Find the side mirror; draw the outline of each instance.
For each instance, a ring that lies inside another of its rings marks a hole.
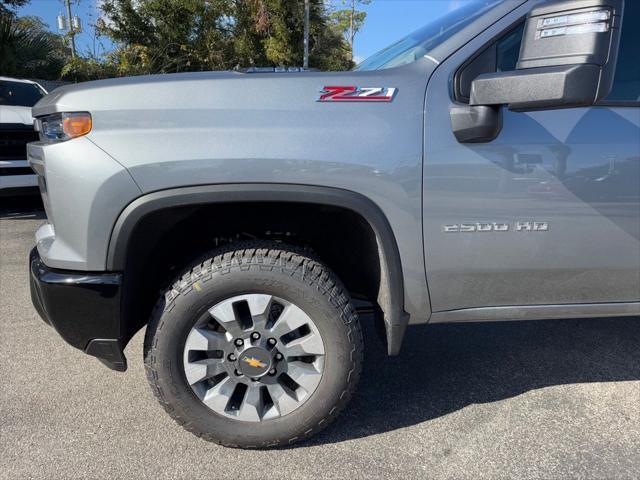
[[[518,63],[515,71],[481,74],[472,82],[469,105],[452,107],[451,114],[453,131],[459,142],[467,143],[492,141],[497,135],[501,126],[500,105],[507,105],[511,111],[522,111],[589,106],[606,97],[612,88],[618,49],[622,11],[622,0],[564,0],[545,3],[532,9],[527,18]],[[487,114],[491,110],[494,114]]]

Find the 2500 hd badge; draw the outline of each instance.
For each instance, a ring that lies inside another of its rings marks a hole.
[[[506,232],[510,231],[523,232],[540,232],[549,230],[549,226],[548,222],[538,221],[517,221],[510,225],[509,223],[499,222],[479,222],[471,223],[449,224],[443,225],[442,229],[446,233],[462,233],[485,232]]]

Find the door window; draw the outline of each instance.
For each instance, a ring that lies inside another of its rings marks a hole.
[[[625,3],[619,53],[617,62],[613,88],[611,93],[606,100],[616,102],[640,102],[640,2],[636,0],[627,0]]]
[[[508,71],[512,71],[516,69],[516,65],[519,57],[521,43],[524,31],[524,22],[505,35],[496,42],[496,72]]]
[[[493,42],[461,67],[456,77],[456,100],[468,103],[471,85],[471,82],[479,75],[485,73],[492,73],[498,71],[508,71],[515,70],[519,55],[520,47],[524,29],[524,21],[523,21]]]

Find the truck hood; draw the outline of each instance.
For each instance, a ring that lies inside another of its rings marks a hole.
[[[32,112],[34,117],[67,111],[89,111],[108,102],[119,105],[118,99],[130,92],[136,92],[137,97],[141,92],[148,92],[141,97],[146,99],[164,85],[175,85],[177,92],[182,87],[187,90],[192,82],[196,82],[243,77],[244,73],[223,71],[221,72],[199,72],[172,74],[152,75],[118,78],[71,84],[60,87],[42,99],[33,107]],[[156,99],[168,103],[172,98]],[[108,97],[114,93],[119,95],[115,97]]]
[[[155,112],[154,121],[172,121],[171,112],[180,111],[200,112],[218,110],[232,111],[249,109],[254,111],[277,110],[298,110],[311,108],[317,99],[321,90],[328,85],[356,85],[364,87],[401,87],[400,83],[408,80],[413,75],[391,69],[371,72],[318,72],[314,71],[273,73],[213,72],[197,72],[131,77],[103,80],[63,86],[40,100],[33,108],[34,117],[67,111],[89,111],[93,116],[102,113],[112,116],[119,112],[120,118],[126,120],[134,110],[143,115]],[[422,67],[420,77],[425,73]]]
[[[33,120],[30,107],[22,106],[16,106],[0,105],[0,123],[5,124],[16,124],[31,125],[33,124]]]

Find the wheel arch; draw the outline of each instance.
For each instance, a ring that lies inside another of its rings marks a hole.
[[[401,260],[395,235],[385,215],[373,201],[361,194],[351,191],[337,188],[290,184],[252,184],[232,184],[206,185],[175,188],[148,193],[131,202],[120,214],[112,230],[107,254],[106,265],[108,271],[124,271],[127,261],[129,244],[137,225],[148,215],[172,208],[216,204],[237,204],[255,202],[278,202],[336,207],[351,211],[364,219],[374,233],[377,246],[380,268],[380,284],[377,301],[382,311],[386,337],[388,355],[398,355],[409,317],[404,309],[404,281]]]

